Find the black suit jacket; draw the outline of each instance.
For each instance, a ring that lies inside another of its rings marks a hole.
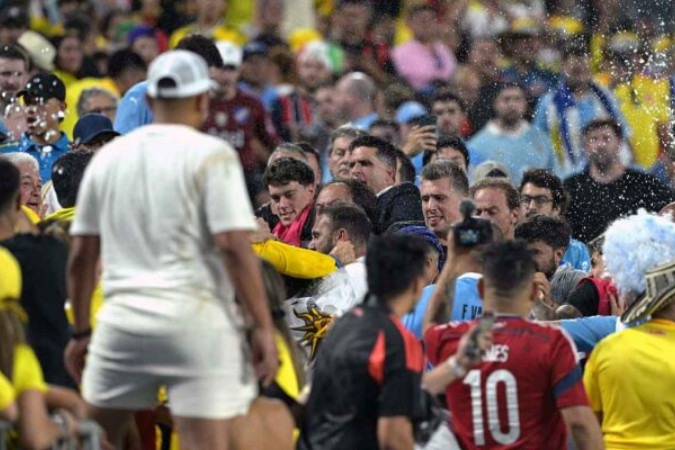
[[[397,186],[395,186],[379,196],[377,200],[377,222],[374,226],[377,233],[382,234],[392,225],[399,222],[417,222],[424,223],[420,193],[417,187],[408,181]]]

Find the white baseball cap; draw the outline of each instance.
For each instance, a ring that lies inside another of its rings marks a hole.
[[[186,98],[199,95],[217,86],[210,77],[207,65],[203,58],[196,54],[185,50],[172,50],[157,57],[151,64],[148,71],[148,84],[147,93],[152,98]]]
[[[226,41],[219,41],[215,44],[223,60],[223,66],[229,66],[240,67],[242,63],[243,57],[243,52],[242,48],[233,43]]]

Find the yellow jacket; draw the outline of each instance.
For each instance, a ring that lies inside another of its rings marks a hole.
[[[254,252],[261,258],[267,261],[281,274],[296,278],[305,279],[314,279],[323,277],[337,270],[337,264],[335,259],[330,256],[322,254],[318,252],[297,247],[273,240],[268,240],[266,242],[252,245]]]

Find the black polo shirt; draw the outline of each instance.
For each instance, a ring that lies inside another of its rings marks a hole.
[[[377,438],[377,422],[380,417],[407,416],[413,421],[421,415],[421,377],[424,361],[421,344],[414,336],[405,329],[400,320],[384,307],[362,305],[353,309],[337,321],[323,343],[316,360],[311,393],[298,445],[298,450],[370,450],[379,448]]]

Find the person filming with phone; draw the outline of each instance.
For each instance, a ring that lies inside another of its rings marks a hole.
[[[539,293],[535,280],[535,263],[526,243],[518,241],[488,243],[481,251],[481,271],[483,276],[478,285],[485,312],[482,318],[469,322],[453,322],[428,328],[424,338],[428,360],[436,367],[426,374],[423,381],[426,389],[433,394],[445,393],[448,407],[452,412],[452,430],[463,448],[538,449],[542,448],[562,450],[567,448],[568,430],[577,449],[603,449],[602,435],[597,421],[589,405],[582,381],[582,375],[574,345],[562,329],[529,321],[527,317]],[[477,224],[457,224],[453,230],[454,239],[449,239],[449,263],[444,270],[452,272],[472,250],[472,238],[481,239]]]

